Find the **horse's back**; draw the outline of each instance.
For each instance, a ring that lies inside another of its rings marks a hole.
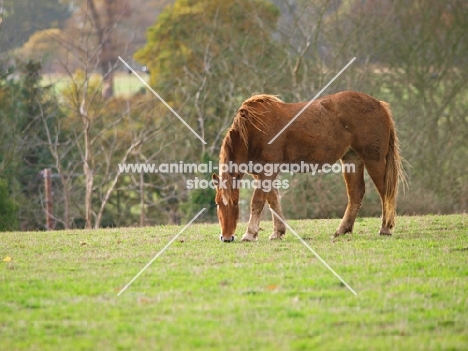
[[[342,157],[351,148],[361,154],[368,154],[372,157],[378,157],[386,146],[389,136],[390,117],[385,108],[380,101],[366,94],[352,91],[345,91],[317,99],[303,111],[302,110],[309,102],[291,103],[276,102],[273,108],[269,105],[269,121],[267,130],[257,133],[258,137],[254,143],[268,152],[269,156],[280,155],[284,159],[290,160],[308,158],[320,162],[333,162]],[[299,113],[299,115],[278,138],[272,145],[261,145],[265,142],[270,140]],[[271,148],[276,143],[276,147]]]

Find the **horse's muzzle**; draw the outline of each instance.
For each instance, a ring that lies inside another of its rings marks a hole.
[[[235,240],[235,236],[233,235],[232,235],[230,240],[228,240],[224,239],[223,235],[220,235],[220,239],[221,241],[226,243],[233,242]]]

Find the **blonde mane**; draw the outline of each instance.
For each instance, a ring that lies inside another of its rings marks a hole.
[[[247,104],[253,102],[264,102],[268,103],[273,102],[278,102],[282,103],[283,101],[276,96],[275,95],[263,94],[253,94],[251,97],[246,100],[245,100],[243,104]]]
[[[260,103],[264,106],[274,103],[280,103],[284,102],[275,95],[261,94],[255,94],[243,102],[237,112],[232,125],[223,141],[220,152],[220,164],[228,164],[233,158],[239,143],[243,144],[247,149],[248,145],[248,124],[252,125],[252,126],[262,133],[265,126],[263,115],[269,110],[259,108],[258,103]],[[228,179],[227,188],[223,192],[223,197],[231,203],[233,198],[234,193],[231,185],[232,183],[232,177],[229,173],[221,174],[222,179]],[[233,139],[233,135],[237,136]]]
[[[248,132],[247,125],[250,124],[255,127],[258,131],[263,132],[263,128],[265,124],[263,120],[263,115],[268,111],[261,111],[256,104],[261,103],[268,105],[272,103],[282,103],[284,102],[275,95],[263,94],[255,94],[243,102],[241,106],[238,110],[231,126],[222,144],[220,158],[221,163],[228,161],[232,159],[233,145],[234,142],[231,137],[231,132],[235,131],[239,133],[240,139],[245,146],[248,147]]]
[[[268,105],[272,103],[280,103],[284,102],[274,95],[262,94],[255,94],[246,100],[245,100],[237,112],[232,125],[231,129],[237,130],[239,133],[242,141],[245,146],[248,147],[247,123],[249,123],[253,126],[262,133],[265,126],[263,119],[263,114],[268,111],[260,111],[256,105],[256,103],[262,103]]]

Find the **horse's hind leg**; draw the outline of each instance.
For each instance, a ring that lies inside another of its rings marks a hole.
[[[247,229],[241,240],[244,241],[256,241],[257,239],[259,229],[260,218],[268,193],[264,192],[261,188],[254,189],[254,192],[251,201],[250,209],[251,209],[250,217]]]
[[[335,236],[352,232],[355,220],[361,205],[365,191],[364,172],[364,163],[354,151],[350,151],[341,158],[341,164],[355,164],[354,172],[343,172],[343,175],[346,185],[348,197],[348,204],[345,213],[339,226],[334,235]]]
[[[281,217],[284,221],[284,215],[283,215],[280,203],[280,198],[278,189],[272,189],[268,194],[267,201],[270,207],[276,214],[272,213],[272,217],[274,225],[274,229],[273,233],[269,237],[270,240],[279,239],[285,234],[286,228],[285,224],[277,216],[277,215]]]
[[[383,160],[379,161],[366,161],[365,165],[367,170],[375,185],[379,193],[381,199],[382,209],[382,224],[381,228],[379,232],[380,235],[390,235],[395,223],[395,207],[396,199],[395,197],[391,198],[385,194],[385,176],[386,162],[384,158]]]

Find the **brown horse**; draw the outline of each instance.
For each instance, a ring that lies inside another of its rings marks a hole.
[[[383,235],[391,235],[391,231],[395,224],[396,202],[399,180],[405,180],[399,149],[399,143],[389,105],[363,93],[347,91],[317,99],[305,109],[291,125],[270,144],[268,143],[306,106],[307,102],[295,103],[285,103],[273,95],[255,95],[245,101],[238,110],[232,125],[223,141],[220,153],[220,166],[230,164],[240,165],[250,163],[263,165],[270,164],[293,164],[306,163],[321,166],[335,163],[338,159],[343,164],[354,164],[354,172],[343,173],[348,195],[348,204],[342,220],[334,236],[351,233],[365,192],[364,168],[366,168],[380,195],[382,207],[382,223],[379,233]],[[220,239],[226,242],[233,241],[239,214],[238,204],[240,188],[236,185],[245,173],[234,167],[220,171],[220,175],[213,174],[213,180],[217,187],[216,200],[218,215],[222,232]],[[260,216],[266,200],[273,210],[284,219],[281,208],[278,188],[267,189],[259,187],[254,190],[251,202],[251,213],[247,229],[241,241],[255,241],[258,236]],[[276,168],[274,172],[249,172],[261,185],[264,180],[272,182],[280,172]],[[273,214],[274,230],[269,239],[279,239],[285,234],[286,226]]]

